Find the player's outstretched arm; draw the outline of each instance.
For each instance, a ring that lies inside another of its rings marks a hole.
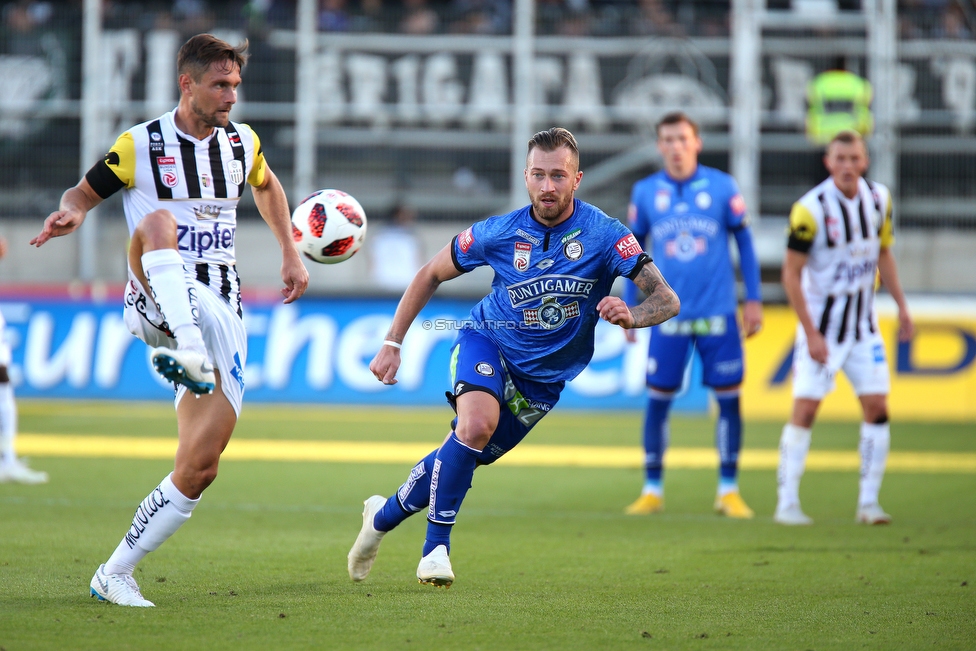
[[[256,186],[252,190],[256,205],[262,217],[270,227],[282,251],[281,277],[285,286],[281,291],[286,304],[295,301],[303,295],[307,288],[309,276],[296,247],[292,236],[290,214],[286,195],[278,179],[269,167],[265,172],[264,182],[260,187]]]
[[[909,312],[907,304],[897,271],[897,267],[894,256],[890,248],[886,247],[880,249],[878,261],[878,268],[883,285],[887,288],[898,307],[899,323],[899,341],[905,342],[911,339],[914,333],[914,324]]]
[[[675,293],[665,280],[656,265],[648,261],[641,269],[634,282],[647,297],[643,302],[630,309],[623,300],[609,295],[601,300],[597,307],[599,314],[605,320],[626,329],[655,326],[677,315],[680,309],[680,301]]]
[[[461,273],[454,264],[451,251],[451,245],[447,245],[419,270],[405,292],[398,306],[391,326],[385,340],[398,345],[402,342],[407,331],[423,307],[427,304],[439,285],[443,282],[458,277]],[[370,370],[379,381],[389,385],[397,383],[395,376],[400,364],[400,352],[397,346],[383,345],[369,365]]]
[[[89,210],[101,203],[102,199],[94,190],[85,178],[82,178],[77,185],[65,191],[62,196],[58,210],[52,213],[46,218],[40,233],[29,242],[32,246],[39,247],[54,237],[59,237],[75,231],[83,222]]]

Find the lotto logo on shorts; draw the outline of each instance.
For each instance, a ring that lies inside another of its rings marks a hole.
[[[873,348],[873,354],[875,363],[885,363],[885,354],[883,345],[877,343]]]
[[[641,253],[642,249],[640,245],[633,234],[631,233],[618,240],[615,245],[615,249],[620,256],[624,259],[627,259]]]

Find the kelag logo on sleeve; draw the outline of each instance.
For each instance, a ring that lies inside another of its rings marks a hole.
[[[615,249],[620,256],[625,259],[632,257],[641,253],[642,249],[640,245],[633,234],[631,233],[618,240],[615,245]]]

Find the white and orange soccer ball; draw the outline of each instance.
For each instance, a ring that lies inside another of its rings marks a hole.
[[[342,191],[333,189],[326,189],[315,192],[303,200],[292,213],[292,228],[294,240],[299,251],[313,261],[326,264],[334,264],[348,259],[360,249],[365,239],[367,228],[366,216],[362,207],[354,197]]]

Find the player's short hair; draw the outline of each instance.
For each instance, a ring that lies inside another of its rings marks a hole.
[[[666,114],[659,120],[655,126],[655,134],[660,136],[660,129],[664,126],[685,123],[689,125],[693,131],[696,137],[700,137],[700,129],[698,123],[682,111],[673,111]]]
[[[830,140],[826,147],[825,153],[829,153],[833,144],[838,142],[844,144],[850,145],[860,143],[866,152],[867,150],[866,144],[861,134],[854,130],[847,129],[839,132]]]
[[[528,142],[527,156],[533,149],[538,148],[547,152],[552,152],[561,147],[567,147],[571,153],[577,169],[579,169],[579,150],[577,142],[574,135],[567,129],[560,127],[553,127],[536,133]]]
[[[199,81],[212,64],[219,62],[228,61],[237,66],[239,70],[243,70],[248,58],[248,40],[246,39],[236,47],[210,34],[200,34],[192,37],[181,46],[177,58],[177,75],[187,74],[195,81]]]

